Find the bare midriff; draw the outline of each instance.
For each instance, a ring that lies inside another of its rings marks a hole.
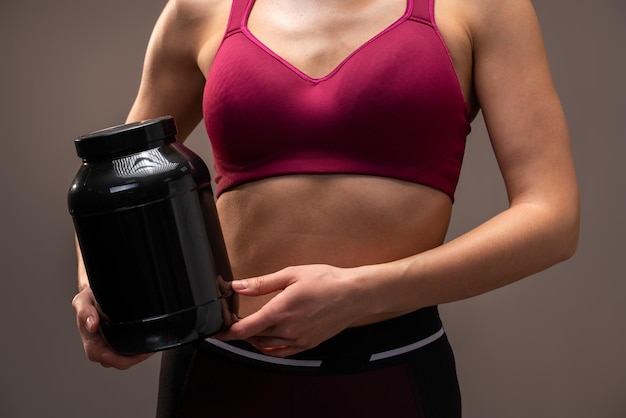
[[[312,175],[282,176],[249,183],[224,193],[218,199],[217,206],[235,279],[247,278],[274,272],[288,266],[307,264],[327,264],[339,267],[353,267],[388,262],[414,255],[440,245],[445,237],[451,214],[451,199],[444,193],[422,185],[386,178],[358,175]],[[261,308],[273,295],[250,298],[241,298],[239,315],[243,317]]]

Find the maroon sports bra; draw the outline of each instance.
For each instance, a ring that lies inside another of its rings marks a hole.
[[[470,130],[469,113],[448,51],[434,23],[434,0],[407,0],[407,9],[402,17],[354,51],[329,74],[321,78],[311,78],[280,57],[252,35],[245,24],[255,0],[234,0],[228,27],[206,80],[203,101],[204,120],[215,160],[217,195],[241,184],[270,177],[290,174],[347,173],[387,177],[422,184],[444,192],[453,199],[460,172],[466,138]]]

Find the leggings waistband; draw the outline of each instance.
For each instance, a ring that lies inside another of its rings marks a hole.
[[[397,361],[409,354],[441,338],[445,333],[436,307],[428,307],[396,318],[369,325],[351,328],[345,330],[314,348],[286,358],[281,358],[265,355],[244,341],[221,341],[209,338],[201,343],[201,348],[216,351],[235,360],[267,368],[303,370],[325,369],[340,370],[371,368],[377,365]]]

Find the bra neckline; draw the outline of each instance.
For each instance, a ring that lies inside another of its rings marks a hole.
[[[367,39],[345,57],[325,75],[320,77],[315,77],[311,76],[281,56],[250,31],[248,25],[248,21],[256,0],[249,0],[245,10],[241,26],[241,32],[259,47],[302,78],[313,83],[318,83],[329,79],[339,72],[343,66],[347,64],[353,57],[357,55],[370,44],[372,43],[407,20],[412,14],[414,0],[406,0],[406,6],[403,14],[386,27],[371,37]]]

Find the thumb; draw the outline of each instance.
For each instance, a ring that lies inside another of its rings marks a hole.
[[[83,291],[74,297],[72,304],[77,314],[77,319],[79,327],[84,329],[91,333],[97,332],[99,327],[99,316],[93,302],[93,298],[92,294]]]
[[[278,272],[261,276],[239,280],[234,280],[232,283],[232,289],[236,292],[243,295],[254,296],[264,295],[267,294],[284,289],[292,283],[293,276],[287,273],[285,268]]]

